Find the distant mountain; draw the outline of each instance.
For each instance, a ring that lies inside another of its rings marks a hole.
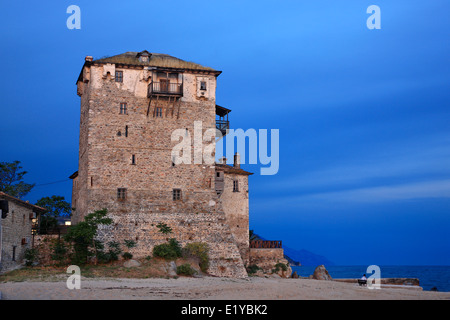
[[[320,265],[331,266],[335,264],[326,258],[326,257],[318,255],[304,249],[298,250],[283,246],[284,252],[286,258],[292,266],[297,264],[294,262],[299,262],[303,266],[313,266],[315,267]]]

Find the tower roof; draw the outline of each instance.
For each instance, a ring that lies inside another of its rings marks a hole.
[[[140,52],[127,52],[117,55],[106,57],[100,58],[93,61],[95,63],[109,63],[129,65],[138,66],[144,66],[166,68],[184,69],[197,70],[219,72],[218,70],[192,62],[187,61],[171,56],[167,54],[151,53],[145,50]],[[142,56],[147,56],[149,59],[141,59]]]

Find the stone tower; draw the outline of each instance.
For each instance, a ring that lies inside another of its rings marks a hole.
[[[194,162],[194,151],[191,164],[175,164],[171,151],[177,142],[173,142],[171,137],[174,130],[185,130],[187,138],[194,135],[194,122],[201,122],[202,133],[209,129],[218,129],[225,133],[228,126],[228,114],[231,110],[215,105],[216,79],[222,72],[167,55],[143,51],[126,53],[96,60],[91,57],[86,58],[77,82],[77,93],[81,98],[79,154],[79,168],[71,177],[73,181],[72,204],[74,208],[72,221],[77,224],[85,215],[105,207],[115,224],[101,230],[100,236],[105,242],[112,241],[134,240],[138,245],[130,251],[136,258],[151,255],[153,246],[167,241],[165,236],[158,232],[157,224],[165,223],[173,229],[172,236],[182,244],[199,241],[208,243],[210,250],[210,264],[209,273],[216,276],[243,277],[247,276],[244,265],[248,262],[248,180],[242,182],[242,194],[226,195],[226,199],[237,200],[236,204],[223,204],[221,199],[222,191],[217,189],[216,180],[221,178],[217,171],[245,179],[251,174],[237,167]],[[210,141],[202,142],[208,145],[215,143],[214,136]],[[224,207],[231,211],[227,214]]]

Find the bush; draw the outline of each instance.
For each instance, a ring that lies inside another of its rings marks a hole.
[[[207,244],[206,243],[198,242],[192,242],[194,243],[189,243],[184,247],[183,252],[183,256],[187,258],[192,257],[198,258],[199,260],[199,264],[201,271],[206,273],[209,266],[209,248]]]
[[[163,258],[168,260],[175,259],[181,257],[181,247],[178,242],[177,240],[172,238],[173,239],[170,239],[168,243],[165,243],[160,245],[156,245],[153,249],[153,256]]]
[[[136,246],[136,242],[132,240],[124,240],[124,245],[129,249],[130,249]]]
[[[190,264],[186,263],[185,264],[178,266],[176,271],[178,275],[182,275],[191,276],[197,273],[191,266]]]
[[[125,260],[129,260],[132,259],[133,255],[130,253],[129,252],[125,252],[122,256]]]
[[[32,266],[35,261],[37,261],[38,256],[38,252],[37,249],[33,248],[34,249],[27,248],[25,251],[24,256],[25,254],[25,265],[28,266]]]
[[[272,269],[272,273],[277,273],[281,270],[280,269],[283,271],[287,271],[288,269],[287,265],[283,263],[278,263],[276,264],[274,269]]]
[[[247,271],[249,275],[254,274],[259,270],[263,270],[260,267],[255,264],[254,264],[247,266]]]
[[[52,245],[52,248],[51,259],[57,261],[57,265],[62,265],[65,261],[67,258],[68,249],[66,245],[63,241],[60,240],[58,241]]]
[[[90,258],[94,256],[98,259],[99,257],[103,259],[105,255],[101,250],[103,249],[101,242],[95,240],[98,228],[101,225],[110,225],[114,221],[110,218],[107,218],[107,210],[103,209],[91,213],[84,217],[84,221],[70,227],[66,235],[64,236],[64,240],[73,244],[73,254],[71,257],[71,263],[77,265],[82,265],[88,263]]]

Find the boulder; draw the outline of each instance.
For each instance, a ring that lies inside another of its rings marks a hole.
[[[164,264],[164,270],[167,274],[169,276],[177,276],[177,266],[174,260],[169,262]]]
[[[136,260],[130,259],[131,260],[126,260],[123,265],[123,266],[127,268],[138,267],[142,264]]]
[[[332,280],[332,278],[329,274],[324,265],[319,265],[315,270],[312,276],[313,279],[320,280]]]
[[[298,279],[299,277],[297,273],[297,271],[294,271],[291,277],[295,279]]]

